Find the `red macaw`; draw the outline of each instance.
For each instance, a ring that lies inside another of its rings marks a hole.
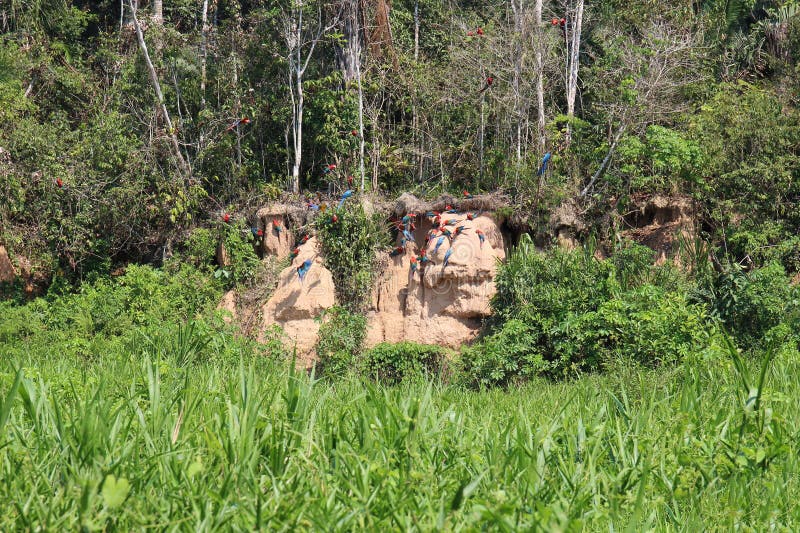
[[[334,214],[331,219],[332,223],[337,223],[338,221],[338,216],[335,214]]]
[[[300,252],[300,249],[297,247],[291,251],[290,256],[290,262],[294,261],[294,259],[298,257]]]
[[[403,253],[404,253],[405,249],[403,246],[398,246],[389,253],[390,257],[395,257]]]
[[[64,187],[63,186],[63,182],[60,177],[55,180],[56,185],[60,188]]]
[[[419,262],[424,266],[426,263],[430,261],[430,260],[427,255],[427,251],[424,247],[420,252],[419,258]]]
[[[465,229],[465,226],[462,225],[455,228],[454,237],[454,238],[461,234]]]
[[[225,131],[226,131],[226,133],[231,131],[235,128],[240,125],[246,125],[250,123],[250,119],[247,117],[243,117],[238,119],[230,125],[228,127]]]
[[[347,178],[347,182],[350,187],[352,187],[354,179],[355,178],[351,175],[350,174]]]
[[[412,255],[410,258],[411,270],[412,275],[416,273],[418,265],[416,256]]]
[[[277,219],[273,219],[272,222],[273,227],[278,234],[279,234],[279,236],[283,229],[281,223]]]
[[[484,92],[491,87],[494,81],[494,79],[492,76],[488,76],[485,81],[485,85],[484,86],[479,92],[479,94]]]
[[[358,135],[358,131],[354,129],[354,130],[351,131],[351,135],[355,137],[359,136]]]
[[[305,234],[301,239],[301,243],[299,244],[305,244],[309,239],[310,238],[308,234]]]
[[[475,229],[475,231],[479,238],[481,249],[483,245],[483,244],[485,240],[485,236],[483,232],[479,229]]]
[[[462,193],[465,199],[472,199],[473,197],[474,196],[467,191],[468,190],[463,190]]]
[[[483,36],[484,34],[484,30],[480,27],[478,27],[476,31],[476,34],[479,36]]]
[[[228,223],[230,220],[230,214],[226,213],[225,213],[222,218],[225,223]]]

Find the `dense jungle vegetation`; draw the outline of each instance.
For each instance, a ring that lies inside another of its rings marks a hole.
[[[438,0],[6,0],[0,3],[0,240],[16,270],[30,277],[0,284],[0,530],[278,530],[797,530],[800,399],[800,4],[796,0],[550,1],[443,2]],[[319,217],[312,226],[336,279],[339,302],[320,329],[319,365],[312,375],[297,372],[278,328],[256,344],[215,309],[225,289],[267,285],[283,262],[261,262],[252,249],[251,218],[267,201],[300,202],[313,194],[335,197],[351,185],[361,195],[503,193],[513,206],[502,214],[523,231],[498,270],[491,317],[478,340],[457,352],[411,343],[364,348],[364,306],[384,225],[356,203],[347,204],[336,227]],[[656,194],[692,203],[697,234],[681,240],[677,263],[654,264],[654,251],[619,237],[640,199]],[[582,219],[578,250],[555,249],[551,216],[565,204]],[[215,266],[215,247],[223,242],[231,263]]]

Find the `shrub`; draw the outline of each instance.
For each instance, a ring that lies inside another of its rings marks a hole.
[[[375,270],[375,259],[378,248],[385,244],[386,235],[378,219],[367,215],[361,205],[357,204],[351,199],[342,209],[331,209],[316,218],[315,225],[326,267],[331,271],[337,292],[337,297],[341,305],[352,311],[363,311],[368,302]]]
[[[224,267],[220,267],[215,273],[215,277],[225,279],[228,288],[246,281],[254,277],[260,265],[260,261],[254,250],[252,241],[253,237],[249,229],[245,230],[235,225],[224,225],[223,230],[223,244],[227,252],[230,264]]]
[[[366,318],[362,315],[354,313],[342,307],[337,306],[331,308],[321,317],[323,321],[319,333],[319,341],[316,348],[319,361],[319,367],[322,374],[331,376],[344,374],[348,371],[357,369],[362,346],[366,333]]]
[[[378,380],[389,383],[397,383],[409,378],[420,376],[432,376],[441,375],[445,359],[444,350],[438,346],[424,345],[411,342],[403,342],[399,343],[380,343],[363,354],[363,369],[366,374]]]
[[[598,370],[617,360],[634,361],[648,366],[676,361],[709,345],[719,333],[705,306],[689,302],[685,289],[687,281],[674,269],[652,266],[652,250],[629,244],[610,260],[598,260],[585,250],[570,252],[556,250],[546,253],[536,251],[528,238],[524,240],[500,269],[496,281],[498,291],[492,303],[495,314],[492,330],[478,343],[463,351],[463,365],[467,380],[475,386],[502,386],[537,374],[562,375],[587,370]]]

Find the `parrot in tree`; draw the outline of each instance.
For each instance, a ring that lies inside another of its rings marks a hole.
[[[488,76],[485,81],[484,87],[479,91],[479,95],[480,94],[484,92],[491,87],[494,82],[494,78],[492,76]]]
[[[327,210],[327,206],[328,207],[326,202],[323,202],[319,207],[320,211],[323,213]]]
[[[278,234],[279,234],[279,236],[283,229],[281,223],[277,219],[273,219],[272,222],[273,227]]]
[[[483,232],[479,229],[476,229],[475,231],[479,238],[480,242],[481,250],[485,240],[485,236]]]
[[[60,177],[55,180],[56,185],[60,188],[63,188],[63,182]]]
[[[301,266],[297,267],[297,271],[301,284],[302,284],[304,278],[307,273],[312,265],[312,259],[306,259]]]
[[[246,117],[241,117],[243,118],[238,119],[235,121],[230,125],[228,127],[225,131],[226,133],[231,131],[235,128],[240,125],[246,125],[250,123],[250,119]]]
[[[479,36],[483,36],[484,34],[484,30],[480,27],[478,27],[476,31],[476,34]]]
[[[542,176],[546,171],[548,163],[551,158],[551,154],[552,153],[548,152],[543,156],[541,165],[537,173],[537,175]]]
[[[227,223],[230,221],[230,217],[231,218],[229,213],[225,213],[222,218],[225,223]]]
[[[297,247],[293,249],[290,254],[290,262],[293,262],[295,258],[299,257],[300,249]]]
[[[417,258],[416,256],[412,255],[410,258],[411,271],[412,275],[416,273],[418,267]]]
[[[305,234],[301,239],[300,245],[307,243],[309,239],[310,238],[308,234]]]
[[[338,221],[339,220],[337,215],[335,213],[331,218],[331,222],[333,223],[337,223]]]
[[[323,167],[323,174],[327,174],[330,172],[334,171],[337,167],[335,164],[329,164]]]
[[[443,269],[448,265],[449,259],[452,254],[453,251],[451,247],[450,249],[448,249],[444,256]]]
[[[433,253],[436,254],[439,248],[442,244],[444,241],[445,236],[440,236],[442,237],[439,237],[434,248]]]
[[[354,130],[351,131],[351,135],[354,137],[357,137],[358,135],[358,131],[354,129]]]
[[[352,187],[354,181],[354,177],[351,175],[350,174],[347,178],[347,182],[350,187]]]
[[[390,257],[395,257],[403,253],[404,253],[405,249],[403,246],[398,246],[389,253]]]
[[[472,199],[473,197],[474,196],[467,191],[468,190],[464,190],[463,189],[462,194],[465,199]]]
[[[353,191],[349,189],[343,193],[338,205],[338,209],[341,209],[346,199],[351,197],[353,195]]]

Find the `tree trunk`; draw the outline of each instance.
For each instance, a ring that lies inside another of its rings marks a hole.
[[[584,0],[577,0],[574,17],[571,19],[572,25],[571,31],[568,35],[569,46],[568,51],[567,102],[567,117],[573,118],[574,114],[578,80],[579,62],[579,55],[581,39],[582,22],[584,6]],[[567,124],[567,143],[571,143],[571,124]]]
[[[536,57],[537,79],[536,89],[537,99],[537,135],[539,152],[544,154],[546,146],[545,127],[546,122],[544,100],[544,79],[543,70],[544,66],[542,49],[543,45],[542,22],[542,8],[543,0],[536,0],[534,11],[537,41],[536,48]]]
[[[137,18],[134,0],[129,0],[129,5],[131,9],[132,20],[134,24],[137,37],[148,71],[151,82],[157,98],[157,103],[164,118],[174,154],[178,162],[179,171],[187,178],[191,175],[188,165],[181,152],[179,143],[177,137],[176,130],[173,125],[168,111],[164,101],[163,93],[146,45],[141,27]]]
[[[208,10],[208,0],[203,0],[202,11],[200,59],[201,59],[201,78],[200,82],[201,104],[201,109],[205,109],[206,105],[205,92],[206,94],[207,72],[207,50],[208,20],[207,14]]]
[[[152,5],[152,18],[153,22],[159,25],[163,24],[163,0],[153,0]]]

